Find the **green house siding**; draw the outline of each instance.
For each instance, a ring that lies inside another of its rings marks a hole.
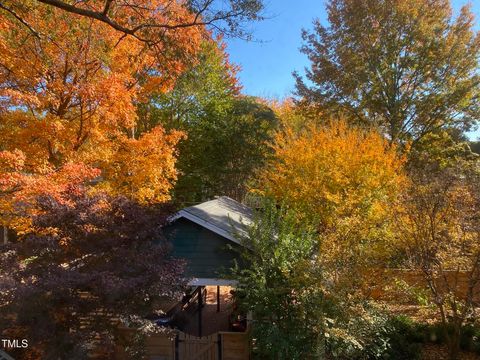
[[[231,241],[191,221],[184,218],[179,218],[165,228],[165,234],[167,238],[172,244],[173,248],[172,255],[177,258],[185,259],[187,263],[186,268],[186,275],[189,277],[202,278],[228,278],[229,270],[234,265],[234,260],[240,261],[238,252],[239,246]]]

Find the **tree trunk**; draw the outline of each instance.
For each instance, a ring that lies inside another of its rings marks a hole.
[[[3,226],[2,229],[2,239],[1,239],[3,244],[7,244],[8,242],[8,228],[5,226]]]
[[[454,320],[451,334],[448,335],[447,340],[449,355],[449,359],[452,360],[458,360],[459,358],[460,349],[461,329],[461,324],[459,324]],[[448,329],[445,330],[448,332]]]

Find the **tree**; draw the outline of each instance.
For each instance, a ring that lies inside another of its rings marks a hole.
[[[166,91],[195,55],[201,39],[207,33],[197,28],[179,30],[163,39],[162,48],[163,61],[159,62],[151,52],[145,51],[145,45],[131,38],[119,39],[114,29],[87,18],[72,19],[72,15],[57,9],[38,4],[28,3],[32,6],[24,18],[46,36],[38,38],[12,15],[2,15],[0,27],[0,120],[0,149],[6,157],[14,153],[23,159],[21,166],[9,171],[9,190],[1,192],[2,202],[9,209],[0,209],[0,219],[4,225],[18,201],[26,202],[25,195],[35,189],[43,191],[42,186],[29,186],[33,183],[48,184],[47,188],[53,191],[64,189],[72,178],[79,184],[79,175],[85,175],[84,182],[94,180],[113,193],[125,192],[133,198],[149,203],[167,200],[175,180],[176,144],[183,135],[177,131],[165,132],[160,126],[138,136],[132,131],[137,121],[137,107],[152,90]],[[12,179],[16,179],[17,185],[11,186]],[[142,174],[140,183],[139,166]]]
[[[236,277],[239,282],[236,295],[242,310],[252,314],[252,331],[251,335],[254,340],[254,352],[260,359],[298,359],[313,358],[320,359],[329,358],[362,359],[380,358],[388,347],[388,342],[383,335],[386,319],[367,304],[358,302],[350,296],[345,296],[332,284],[327,267],[318,254],[320,246],[316,227],[306,223],[298,223],[297,214],[292,210],[268,200],[262,203],[261,210],[250,228],[248,235],[243,240],[246,249],[243,253],[245,269],[236,271]]]
[[[18,2],[9,0],[1,0],[0,5],[0,10],[12,16],[20,23],[31,31],[35,36],[40,37],[43,33],[36,28],[33,22],[29,21],[28,14],[35,6],[37,2],[61,9],[66,12],[91,19],[104,24],[117,31],[120,36],[125,37],[129,36],[143,42],[150,48],[161,50],[163,41],[174,33],[189,28],[201,28],[208,26],[222,34],[241,37],[247,35],[242,22],[263,19],[259,14],[263,8],[262,2],[258,0],[223,1],[201,0],[186,1],[158,0],[137,0],[126,3],[115,0],[88,0],[81,3],[72,3],[68,1],[56,0],[43,0]],[[157,51],[157,55],[161,55],[161,51]]]
[[[161,127],[156,127],[137,139],[127,138],[119,139],[115,155],[102,165],[102,175],[110,181],[100,183],[98,187],[107,189],[109,193],[128,196],[144,204],[153,203],[164,203],[171,199],[170,191],[175,183],[178,171],[176,166],[177,154],[176,146],[180,139],[185,138],[181,132],[175,131],[168,133]]]
[[[178,164],[179,170],[182,174],[177,183],[174,190],[175,197],[181,201],[202,201],[220,194],[229,196],[240,201],[244,199],[249,185],[263,166],[271,152],[268,145],[272,138],[277,123],[277,119],[271,109],[254,98],[248,97],[238,97],[230,100],[229,107],[224,114],[211,113],[204,117],[200,118],[198,123],[190,125],[186,131],[188,135],[188,140],[178,146],[180,152]]]
[[[81,163],[77,164],[71,163],[67,164],[57,171],[50,172],[37,177],[24,172],[26,168],[25,163],[26,159],[24,155],[21,151],[15,150],[13,152],[7,151],[0,151],[0,165],[2,165],[0,173],[0,224],[15,231],[22,232],[29,228],[30,224],[30,215],[36,211],[34,205],[35,199],[40,194],[49,196],[55,199],[61,199],[63,193],[70,187],[82,185],[89,181],[93,181],[99,174],[98,170]]]
[[[308,221],[315,224],[319,234],[320,247],[318,253],[325,263],[332,280],[338,283],[340,291],[359,291],[366,274],[365,269],[376,268],[380,262],[388,257],[391,242],[391,204],[395,199],[404,181],[403,168],[403,158],[399,156],[395,147],[391,147],[385,139],[375,131],[368,131],[350,127],[345,122],[340,121],[325,127],[310,126],[304,131],[297,134],[290,129],[278,133],[274,147],[274,158],[259,177],[258,189],[295,210],[300,222]],[[352,277],[355,272],[358,276]]]
[[[315,272],[319,269],[312,264],[317,245],[317,239],[313,228],[297,226],[293,213],[276,207],[274,203],[266,202],[262,214],[258,214],[256,219],[243,243],[247,249],[243,254],[247,268],[237,273],[239,284],[237,288],[237,296],[244,311],[251,311],[254,319],[252,338],[256,339],[256,351],[261,358],[276,359],[296,359],[315,353],[322,346],[324,326],[321,321],[324,298],[321,285],[323,279]],[[312,288],[310,278],[315,278],[318,285]]]
[[[225,113],[233,97],[239,95],[241,87],[237,77],[238,67],[230,62],[225,44],[221,38],[216,41],[209,39],[202,41],[197,56],[198,62],[193,64],[176,79],[174,86],[168,91],[153,91],[147,102],[139,108],[138,134],[149,130],[160,123],[167,129],[187,129],[190,123],[197,124],[200,118],[216,113]]]
[[[462,326],[475,319],[475,308],[478,304],[478,292],[480,284],[480,232],[479,221],[480,203],[478,162],[473,161],[469,163],[459,162],[449,166],[427,166],[422,170],[411,174],[411,183],[404,193],[398,212],[397,226],[400,249],[406,253],[406,266],[422,275],[432,303],[437,307],[440,318],[445,330],[450,359],[457,359],[459,355]],[[432,160],[431,165],[437,164]]]
[[[178,168],[180,175],[173,192],[176,201],[183,204],[207,200],[216,195],[227,195],[240,200],[245,196],[248,182],[255,176],[256,171],[262,167],[269,153],[268,143],[271,139],[277,123],[275,115],[269,107],[257,99],[238,94],[240,88],[236,75],[237,67],[231,64],[225,51],[225,47],[211,41],[203,43],[198,63],[181,75],[172,91],[152,96],[150,101],[142,110],[138,127],[139,131],[161,124],[167,128],[179,129],[186,133],[187,139],[179,144]]]
[[[173,298],[182,292],[184,284],[182,262],[170,258],[168,245],[163,238],[161,229],[166,217],[165,209],[144,207],[124,197],[111,197],[104,194],[89,195],[83,187],[73,187],[64,192],[60,200],[45,195],[37,199],[38,214],[33,216],[31,230],[19,236],[17,240],[0,247],[0,328],[4,337],[29,339],[29,349],[23,349],[19,355],[45,359],[84,359],[94,344],[111,351],[119,321],[145,325],[147,321],[141,319],[158,309],[163,298]]]
[[[315,120],[318,119],[318,114],[307,114],[306,111],[295,103],[295,99],[291,98],[286,98],[282,100],[275,100],[270,102],[269,105],[275,113],[278,118],[280,123],[280,127],[288,128],[292,130],[296,133],[306,130],[305,129],[308,125],[315,124]]]
[[[297,93],[300,97],[299,102],[308,107],[317,107],[329,113],[340,113],[357,123],[366,124],[378,127],[392,142],[415,143],[428,133],[441,129],[453,127],[465,130],[478,121],[480,115],[478,61],[480,50],[480,34],[472,30],[474,23],[473,15],[467,6],[463,7],[458,17],[453,19],[449,0],[402,0],[330,0],[327,6],[329,26],[323,26],[319,20],[314,21],[314,32],[302,32],[306,43],[301,50],[310,58],[311,66],[306,71],[306,82],[297,74]]]

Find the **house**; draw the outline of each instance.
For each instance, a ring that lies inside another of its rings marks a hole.
[[[237,264],[241,266],[242,237],[247,236],[249,226],[253,220],[253,211],[248,207],[226,196],[222,196],[206,202],[180,210],[169,219],[169,223],[164,229],[165,236],[172,246],[172,256],[186,261],[185,274],[192,291],[188,296],[188,301],[193,302],[198,310],[194,319],[189,319],[190,326],[181,329],[198,336],[207,335],[217,331],[226,331],[231,329],[232,323],[228,321],[234,307],[234,299],[229,293],[237,283],[232,278],[231,269]],[[177,309],[172,309],[169,313],[174,313]],[[224,301],[227,296],[230,301]]]
[[[242,246],[240,239],[248,234],[248,226],[253,222],[253,210],[228,197],[217,197],[219,198],[180,210],[169,219],[169,223],[164,229],[165,235],[172,245],[173,256],[186,260],[186,273],[191,290],[186,302],[177,303],[173,309],[173,316],[168,315],[167,319],[173,318],[180,313],[189,317],[184,325],[176,326],[176,335],[175,339],[162,333],[149,336],[146,340],[145,349],[149,359],[182,360],[186,359],[209,360],[227,360],[231,359],[246,360],[250,358],[249,338],[245,328],[233,326],[247,320],[235,322],[237,318],[233,313],[235,309],[233,296],[230,291],[237,284],[231,277],[230,269],[236,262],[241,263],[240,251]],[[128,359],[119,345],[116,355],[117,359]],[[122,329],[125,338],[131,337],[134,329]]]
[[[15,360],[5,352],[4,351],[0,349],[0,360]]]
[[[248,207],[226,196],[222,196],[210,201],[182,209],[170,218],[170,224],[165,227],[165,234],[173,247],[173,256],[186,260],[186,274],[190,279],[189,284],[193,286],[231,286],[236,283],[230,279],[230,270],[235,262],[240,263],[241,238],[247,235],[249,226],[253,220],[253,211]]]

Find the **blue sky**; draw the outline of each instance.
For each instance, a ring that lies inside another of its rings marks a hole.
[[[298,50],[302,43],[301,34],[301,28],[311,29],[312,19],[317,18],[326,23],[325,0],[265,0],[266,6],[265,14],[270,18],[252,27],[252,32],[257,41],[248,42],[236,39],[227,41],[228,45],[228,51],[233,62],[241,66],[240,79],[246,94],[271,98],[282,98],[291,94],[294,87],[294,80],[292,74],[293,70],[302,71],[308,64],[308,59]],[[476,0],[471,2],[473,11],[477,19],[477,24],[480,24],[480,1]],[[452,5],[457,12],[463,4],[469,2],[462,0],[453,0]],[[470,136],[475,139],[480,136],[480,130]]]

